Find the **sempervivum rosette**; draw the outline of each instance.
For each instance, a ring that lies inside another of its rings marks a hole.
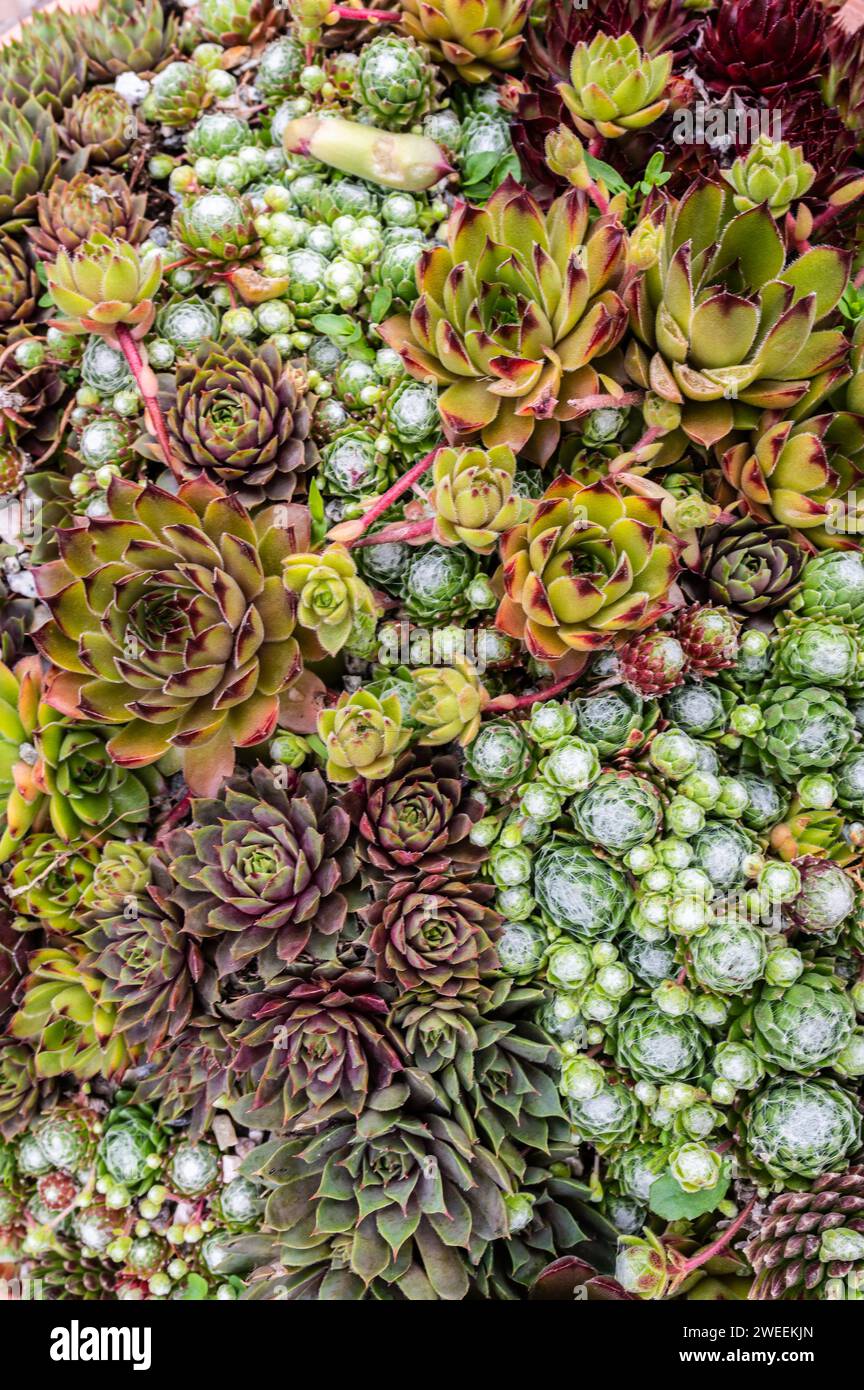
[[[547,215],[524,188],[509,177],[482,209],[459,203],[448,224],[448,244],[421,253],[416,277],[420,294],[410,316],[395,316],[380,327],[386,342],[400,352],[409,371],[420,380],[435,380],[444,388],[438,403],[444,429],[454,442],[469,442],[478,432],[487,448],[503,445],[522,450],[530,443],[537,458],[549,458],[560,436],[560,423],[579,414],[573,398],[597,391],[597,375],[590,362],[613,349],[625,331],[625,308],[615,289],[624,269],[626,233],[613,217],[602,217],[589,226],[589,202],[583,191],[574,189],[555,202]]]
[[[346,920],[347,902],[340,888],[353,878],[356,859],[347,844],[351,822],[343,809],[329,804],[326,785],[318,773],[304,773],[283,789],[266,769],[258,767],[248,779],[233,779],[219,798],[194,801],[191,828],[174,830],[166,837],[170,873],[176,884],[173,899],[185,915],[185,931],[202,938],[218,938],[216,959],[221,973],[233,972],[235,965],[255,959],[263,976],[270,977],[312,945],[318,955],[333,955],[335,938]]]
[[[666,212],[659,262],[630,284],[626,295],[634,337],[627,346],[627,364],[635,383],[655,393],[672,408],[670,416],[693,443],[712,447],[733,430],[735,402],[769,411],[789,411],[806,393],[813,377],[842,361],[847,345],[841,331],[822,326],[844,293],[849,273],[848,252],[820,245],[790,260],[773,216],[764,204],[736,214],[731,189],[710,182],[692,185],[681,200]]]
[[[369,928],[369,943],[379,979],[396,982],[404,990],[426,986],[447,997],[475,990],[482,974],[496,970],[497,957],[494,945],[501,919],[490,905],[495,890],[490,884],[449,879],[442,874],[428,874],[418,879],[397,882],[386,896],[363,911]]]
[[[416,877],[420,873],[447,873],[451,876],[469,873],[483,857],[483,851],[469,840],[471,826],[482,816],[482,803],[463,786],[457,758],[444,754],[430,758],[427,764],[410,752],[399,759],[388,779],[378,782],[360,780],[345,793],[342,802],[357,830],[356,850],[374,878],[388,880]]]
[[[130,894],[105,890],[98,895],[98,905],[81,915],[82,939],[90,951],[84,965],[104,981],[103,999],[116,1007],[115,1027],[133,1046],[143,1046],[150,1058],[168,1038],[180,1036],[203,1001],[214,999],[215,974],[195,937],[185,932],[181,913],[170,898],[173,883],[160,859],[149,857],[145,892],[134,895],[135,912],[129,912]]]
[[[619,635],[639,631],[652,625],[679,601],[674,581],[678,566],[678,544],[664,527],[659,501],[622,493],[614,482],[606,478],[586,486],[569,477],[560,476],[535,504],[528,520],[510,530],[502,544],[504,594],[496,620],[504,631],[521,638],[533,657],[547,662],[612,644]]]
[[[344,1116],[361,1114],[371,1094],[389,1085],[403,1066],[402,1049],[388,1022],[389,1005],[381,993],[371,970],[361,968],[345,969],[337,962],[313,968],[294,966],[295,973],[272,980],[264,990],[242,996],[227,1011],[240,1022],[233,1036],[237,1051],[233,1070],[250,1081],[255,1090],[243,1110],[250,1124],[260,1125],[274,1116],[280,1129],[310,1129]]]
[[[845,1172],[826,1173],[814,1182],[809,1192],[783,1192],[772,1201],[757,1232],[746,1247],[746,1255],[757,1275],[751,1297],[762,1300],[850,1298],[848,1277],[853,1271],[859,1278],[864,1264],[864,1170],[858,1165]]]
[[[166,419],[175,463],[182,478],[193,479],[203,474],[248,507],[291,499],[300,476],[315,465],[318,449],[310,438],[310,410],[303,397],[300,374],[284,361],[272,342],[253,349],[237,339],[230,344],[203,343],[192,357],[178,364]],[[143,449],[161,459],[161,451],[148,441]]]
[[[236,500],[203,479],[183,485],[176,497],[149,484],[144,486],[114,479],[108,492],[108,514],[58,532],[61,558],[39,568],[36,584],[53,617],[38,633],[38,647],[55,668],[46,699],[69,716],[124,726],[109,742],[109,753],[122,766],[147,767],[173,748],[182,755],[186,781],[194,793],[211,794],[234,768],[235,748],[259,742],[275,730],[280,696],[300,670],[299,648],[293,639],[294,605],[282,582],[282,560],[295,549],[292,530],[277,525],[271,508],[252,519]]]

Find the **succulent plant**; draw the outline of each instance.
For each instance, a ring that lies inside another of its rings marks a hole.
[[[852,1297],[846,1290],[854,1286],[849,1277],[859,1274],[864,1253],[862,1215],[864,1204],[861,1168],[855,1165],[846,1171],[823,1173],[806,1192],[783,1192],[774,1198],[745,1249],[747,1257],[756,1274],[750,1298],[775,1301],[788,1299],[803,1300]]]
[[[631,130],[639,130],[651,124],[661,116],[669,104],[666,91],[672,65],[672,53],[649,57],[643,54],[632,34],[628,33],[616,38],[598,32],[590,44],[578,43],[573,52],[570,67],[570,84],[558,84],[558,94],[574,118],[578,130],[589,139],[597,135],[616,139]]]
[[[297,975],[272,979],[265,990],[246,995],[231,1006],[231,1015],[240,1021],[234,1036],[237,1047],[235,1070],[254,1084],[254,1100],[243,1109],[251,1124],[266,1107],[276,1108],[282,1130],[302,1129],[360,1115],[371,1098],[391,1084],[403,1069],[400,1045],[388,1026],[386,1001],[378,994],[373,973],[366,969],[344,970],[336,963],[310,970],[297,967]]]
[[[299,670],[292,605],[281,580],[281,561],[292,549],[292,532],[275,527],[272,511],[259,513],[254,525],[243,507],[205,480],[188,483],[174,496],[150,485],[142,486],[113,480],[108,497],[112,529],[92,523],[60,534],[64,558],[42,567],[38,583],[54,618],[40,630],[40,650],[58,668],[47,699],[72,715],[123,725],[107,749],[120,766],[143,767],[157,761],[173,746],[182,750],[188,784],[196,791],[213,791],[234,767],[234,747],[262,741],[274,729],[279,710],[279,695]],[[116,584],[80,603],[81,579],[101,568],[110,552]],[[112,634],[97,665],[88,653],[87,634],[103,631],[107,623]],[[137,568],[137,548],[157,545],[162,569]],[[64,633],[71,604],[76,609],[77,644]],[[123,535],[122,549],[117,553],[107,534]],[[196,643],[208,631],[209,660]],[[227,628],[228,623],[238,638],[226,644]],[[216,575],[226,598],[216,597]],[[175,549],[171,549],[170,526],[175,527]]]
[[[301,475],[313,467],[319,454],[310,437],[311,417],[295,372],[270,342],[255,350],[237,340],[225,345],[205,341],[192,356],[178,364],[172,402],[165,416],[175,464],[182,476],[191,480],[203,473],[217,486],[228,487],[245,507],[290,500]],[[159,445],[147,443],[147,450],[160,457]]]
[[[620,491],[612,481],[604,480],[584,486],[562,475],[535,505],[528,520],[512,529],[502,544],[504,595],[496,621],[507,632],[522,639],[531,655],[540,660],[557,661],[571,652],[589,651],[610,644],[620,633],[638,631],[650,626],[674,606],[673,582],[677,571],[677,544],[664,528],[659,503]]]
[[[767,768],[774,768],[790,780],[812,768],[827,769],[837,764],[852,747],[855,735],[854,718],[844,702],[829,690],[809,685],[800,686],[784,684],[765,691],[761,699],[764,721],[763,728],[754,735],[754,742]]]
[[[214,996],[215,973],[194,935],[185,933],[181,916],[172,899],[173,883],[160,859],[150,858],[147,867],[147,882],[144,892],[115,894],[79,917],[83,930],[80,938],[89,949],[84,967],[103,980],[102,999],[115,1009],[115,1028],[131,1047],[152,1057],[169,1037],[181,1035],[198,1004]]]
[[[224,192],[215,191],[201,194],[178,208],[172,220],[173,233],[188,255],[203,266],[220,269],[225,265],[231,266],[255,256],[260,248],[260,242],[255,230],[252,212],[246,200]]]
[[[674,634],[665,630],[654,629],[630,638],[619,650],[618,656],[621,678],[632,691],[644,697],[664,695],[682,682],[687,660],[683,646]]]
[[[615,1059],[635,1077],[656,1082],[685,1081],[701,1074],[705,1054],[706,1036],[697,1020],[687,1015],[675,1017],[663,1012],[650,1003],[635,1003],[622,1013],[616,1024]]]
[[[814,970],[806,972],[789,988],[767,986],[761,990],[752,1011],[752,1036],[757,1053],[767,1065],[804,1075],[808,1075],[828,1065],[843,1049],[851,1036],[855,1022],[855,1008],[841,982],[829,974]]]
[[[49,188],[58,168],[58,134],[51,116],[34,98],[19,106],[13,106],[8,101],[0,100],[0,230],[10,235],[32,219],[39,193]]]
[[[47,834],[30,834],[21,841],[14,854],[7,893],[17,913],[19,929],[32,929],[45,923],[55,933],[71,932],[74,927],[73,914],[92,879],[100,854],[94,838],[68,846],[58,837]]]
[[[736,214],[731,193],[710,182],[691,186],[665,219],[660,260],[646,275],[633,281],[626,295],[634,339],[626,353],[632,379],[680,411],[680,427],[693,443],[709,446],[725,439],[732,429],[734,402],[766,410],[788,410],[804,396],[813,377],[842,360],[846,344],[841,333],[818,327],[842,297],[849,273],[846,253],[820,246],[787,263],[785,248],[771,213],[763,205]],[[788,435],[792,425],[776,426]]]
[[[481,975],[495,968],[496,959],[494,945],[500,918],[489,905],[495,891],[491,885],[454,879],[438,874],[426,874],[413,880],[395,882],[388,894],[363,911],[369,932],[369,945],[379,980],[396,981],[402,991],[427,987],[448,998],[477,989]]]
[[[98,81],[108,81],[125,72],[152,72],[158,68],[171,51],[177,40],[177,24],[172,16],[166,16],[158,0],[146,0],[140,5],[133,0],[109,0],[94,13],[88,15],[78,31],[78,39],[86,55],[91,73]]]
[[[399,352],[408,370],[420,380],[433,379],[445,388],[438,399],[442,425],[452,442],[467,442],[478,432],[487,448],[505,444],[520,452],[530,443],[537,458],[547,459],[558,441],[561,420],[572,418],[572,397],[595,389],[596,376],[589,363],[614,347],[624,331],[625,310],[616,289],[624,263],[624,229],[611,218],[601,218],[588,230],[588,197],[576,188],[556,201],[545,216],[530,194],[509,177],[482,209],[460,204],[448,223],[448,244],[421,253],[417,270],[419,297],[409,316],[395,316],[380,326],[385,341]],[[536,243],[542,251],[529,262],[525,249]]]
[[[734,87],[770,97],[775,89],[785,89],[806,80],[818,66],[823,52],[825,19],[820,11],[815,11],[803,0],[734,0],[705,24],[698,49],[700,68],[712,89],[723,91]]]
[[[632,891],[625,875],[616,867],[603,860],[584,845],[554,837],[536,854],[533,878],[534,896],[549,923],[579,938],[588,940],[610,938],[622,923],[632,902]]]
[[[403,751],[409,741],[410,731],[402,728],[402,708],[397,694],[389,695],[380,700],[368,691],[360,689],[351,695],[344,691],[334,709],[322,711],[318,718],[318,731],[327,748],[327,777],[334,782],[352,782],[358,775],[372,780],[388,777],[399,753]]]
[[[471,8],[462,0],[433,0],[432,4],[418,0],[405,0],[402,22],[407,32],[429,48],[436,59],[450,65],[462,80],[469,83],[483,83],[497,71],[507,71],[516,66],[524,40],[522,35],[530,7],[525,0],[480,0],[480,5]]]
[[[315,1201],[325,1173],[332,1198],[330,1230],[315,1238],[312,1248],[329,1267],[334,1238],[343,1256],[336,1269],[323,1270],[327,1296],[355,1298],[374,1279],[383,1291],[421,1299],[460,1299],[468,1293],[470,1267],[478,1262],[489,1241],[504,1236],[509,1226],[504,1197],[512,1190],[505,1168],[457,1123],[433,1112],[419,1113],[372,1105],[356,1125],[342,1124],[329,1129],[322,1144],[307,1150],[307,1138],[289,1139],[272,1155],[257,1151],[243,1166],[273,1188],[268,1204],[270,1211],[283,1203],[282,1190],[286,1183],[299,1200],[282,1222],[281,1264],[289,1270],[311,1265],[310,1252],[301,1224],[310,1200]],[[459,1231],[452,1227],[451,1211],[461,1212]],[[407,1086],[387,1091],[397,1103]]]
[[[74,151],[86,152],[89,164],[119,165],[125,163],[137,132],[136,118],[133,109],[123,96],[112,87],[94,87],[82,93],[65,112],[63,130],[66,140]]]
[[[256,957],[259,969],[270,975],[296,959],[311,941],[317,952],[327,952],[346,921],[347,902],[340,888],[350,882],[356,867],[353,853],[346,843],[351,824],[344,810],[328,802],[327,787],[319,773],[305,773],[296,778],[289,795],[265,768],[254,768],[250,779],[232,779],[218,799],[195,801],[192,828],[172,830],[166,840],[169,872],[176,886],[169,895],[184,917],[184,931],[204,941],[217,938],[217,967],[224,974],[230,960],[242,963]]]
[[[151,85],[140,110],[147,120],[173,128],[182,129],[192,125],[195,120],[213,101],[213,95],[207,84],[205,70],[194,63],[183,61],[174,61],[161,69]]]
[[[363,783],[348,790],[341,801],[358,832],[357,852],[374,878],[388,881],[413,877],[419,873],[442,873],[468,875],[483,856],[482,850],[470,842],[470,829],[482,814],[481,804],[463,785],[457,760],[446,754],[432,756],[426,764],[416,755],[407,752],[400,757],[388,779],[382,783]]]
[[[130,1063],[130,1053],[122,1036],[114,1031],[114,1009],[105,1001],[101,979],[82,970],[82,951],[71,945],[66,951],[48,947],[32,952],[29,964],[29,973],[23,984],[20,1006],[9,1026],[11,1037],[31,1042],[34,1047],[36,1076],[49,1079],[68,1072],[84,1081],[98,1074],[109,1077],[121,1076]]]
[[[57,322],[63,331],[76,334],[99,333],[111,338],[117,326],[124,326],[133,336],[142,337],[152,325],[154,314],[153,297],[161,282],[161,263],[158,255],[141,256],[133,245],[97,231],[70,255],[62,248],[47,271],[48,284],[55,304],[65,317]]]
[[[721,172],[734,191],[733,201],[737,212],[743,212],[764,203],[776,218],[782,218],[789,210],[791,203],[804,195],[814,180],[816,170],[804,160],[800,147],[793,148],[784,141],[775,143],[768,135],[760,135],[751,147],[746,156],[737,158],[729,169]]]
[[[123,176],[108,172],[92,174],[82,171],[67,181],[56,178],[47,193],[39,195],[37,207],[38,225],[28,228],[28,235],[35,252],[44,260],[54,260],[61,248],[71,253],[92,237],[95,230],[134,246],[145,240],[152,224],[145,218],[146,198],[141,194],[133,194]]]
[[[574,824],[586,841],[604,849],[615,857],[622,857],[637,845],[654,838],[662,820],[662,804],[658,793],[650,782],[629,772],[606,772],[574,801],[572,809]]]
[[[851,486],[858,472],[854,460],[862,444],[858,419],[841,414],[816,416],[796,424],[787,419],[755,436],[754,442],[736,444],[722,457],[723,476],[754,517],[770,523],[774,519],[802,534],[808,543],[819,548],[854,545],[843,537],[856,535],[862,524],[857,507],[857,496]]]
[[[703,552],[703,572],[708,579],[712,602],[728,605],[740,613],[752,614],[775,609],[787,603],[795,593],[804,563],[804,554],[784,526],[761,524],[750,518],[741,518],[730,525],[714,528],[708,535],[708,544]]]
[[[354,76],[354,96],[368,111],[377,124],[395,129],[403,129],[413,124],[424,112],[430,101],[432,76],[422,48],[408,39],[392,35],[380,35],[362,49]]]
[[[799,1178],[814,1179],[831,1170],[860,1144],[860,1117],[852,1096],[835,1082],[818,1079],[782,1079],[770,1083],[753,1098],[745,1113],[747,1155],[754,1163],[776,1179]]]
[[[487,452],[476,448],[456,449],[443,448],[437,452],[433,467],[434,484],[428,500],[435,513],[435,538],[446,545],[463,545],[481,555],[491,554],[502,534],[512,528],[522,517],[524,505],[512,490],[517,462],[513,452],[504,445]]]

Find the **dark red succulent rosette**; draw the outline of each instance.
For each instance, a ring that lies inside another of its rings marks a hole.
[[[370,1093],[388,1086],[403,1066],[400,1044],[388,1025],[389,1002],[384,998],[372,970],[362,968],[345,969],[336,962],[272,981],[268,988],[237,1000],[225,1010],[241,1023],[233,1037],[238,1049],[231,1070],[249,1079],[255,1088],[254,1100],[247,1112],[249,1122],[255,1124],[256,1110],[273,1106],[279,1128],[317,1126],[337,1117],[361,1114]]]
[[[824,59],[828,16],[824,5],[808,0],[726,0],[708,18],[693,49],[693,57],[700,76],[712,91],[740,90],[764,96],[770,96],[804,84],[816,77]]]
[[[340,889],[354,877],[357,861],[348,843],[351,827],[349,817],[342,807],[330,803],[327,786],[319,773],[291,774],[288,790],[280,786],[267,768],[257,767],[249,778],[232,778],[219,797],[192,801],[192,826],[171,831],[164,842],[171,859],[169,871],[176,884],[173,899],[185,914],[186,931],[201,938],[221,937],[214,956],[220,976],[230,974],[254,958],[263,977],[270,978],[297,959],[311,942],[325,958],[334,953],[334,942],[347,917],[347,901]]]
[[[483,807],[464,785],[457,757],[443,753],[426,760],[409,751],[399,759],[387,781],[371,782],[359,778],[343,796],[342,803],[358,834],[356,850],[372,878],[400,879],[426,873],[447,873],[452,877],[467,875],[486,857],[486,851],[472,844],[468,838],[473,824],[482,817]]]
[[[497,954],[494,943],[499,933],[501,918],[489,905],[496,894],[492,884],[454,879],[438,874],[428,874],[417,880],[396,882],[386,897],[375,902],[362,913],[369,928],[368,942],[379,981],[395,981],[403,991],[426,986],[450,997],[476,989],[482,976],[497,968]]]

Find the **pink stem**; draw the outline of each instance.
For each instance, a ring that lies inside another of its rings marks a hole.
[[[372,21],[395,24],[400,22],[402,17],[401,12],[372,10],[363,8],[356,8],[337,4],[332,7],[341,19],[364,21]]]
[[[648,447],[655,442],[658,437],[663,433],[661,427],[655,425],[650,427],[636,443],[632,448],[631,453],[635,453],[642,448]]]
[[[754,1196],[717,1240],[697,1253],[689,1259],[676,1266],[675,1275],[676,1283],[680,1282],[692,1272],[706,1263],[724,1250],[745,1223],[756,1202],[756,1197]]]
[[[330,538],[343,543],[350,548],[374,523],[383,514],[425,473],[434,461],[441,446],[437,446],[417,462],[382,494],[362,517],[338,524],[329,533]]]
[[[598,135],[591,139],[589,143],[588,151],[591,156],[598,159],[604,147],[604,138]]]
[[[829,205],[823,212],[817,215],[813,222],[813,226],[811,230],[811,238],[816,231],[821,229],[835,219],[843,209],[841,208]]]
[[[644,394],[640,391],[622,392],[619,396],[601,393],[597,393],[578,398],[567,403],[576,409],[578,416],[595,410],[608,407],[615,408],[623,408],[640,403]]]
[[[366,535],[353,542],[352,548],[359,548],[378,545],[393,542],[408,541],[431,533],[434,526],[434,518],[426,518],[419,521],[406,523],[396,523],[370,535]]]
[[[535,693],[516,698],[510,695],[498,696],[486,705],[484,712],[508,712],[550,699],[576,682],[582,673],[581,671],[563,678]]]
[[[115,329],[116,338],[144,401],[151,427],[156,435],[166,463],[177,477],[181,476],[173,456],[166,426],[157,397],[156,381],[151,370],[143,362],[138,347],[129,330],[125,325],[117,325]]]
[[[609,201],[600,191],[595,183],[592,180],[588,185],[586,190],[590,198],[602,216],[609,212]]]

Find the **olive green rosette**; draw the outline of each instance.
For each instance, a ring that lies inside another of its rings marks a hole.
[[[61,557],[37,571],[37,586],[53,617],[38,633],[38,647],[55,668],[45,699],[68,716],[122,726],[106,747],[120,767],[147,768],[171,750],[181,756],[187,784],[195,794],[210,794],[233,770],[236,748],[260,742],[273,732],[279,713],[279,697],[300,671],[300,654],[294,638],[294,604],[283,583],[282,566],[309,515],[297,508],[297,532],[270,508],[251,518],[240,504],[204,479],[182,485],[177,495],[115,479],[108,492],[108,515],[57,533]]]
[[[336,655],[346,645],[356,625],[368,621],[374,624],[378,612],[372,592],[358,573],[353,557],[343,545],[331,544],[320,553],[310,552],[293,555],[286,560],[283,573],[286,589],[297,598],[296,618],[304,654],[311,658],[317,655]]]
[[[452,67],[460,80],[472,84],[484,83],[501,71],[509,71],[517,65],[524,40],[522,34],[530,9],[529,0],[403,0],[402,24],[405,30],[429,49],[433,58]]]
[[[589,198],[576,188],[557,200],[545,214],[529,193],[508,176],[483,209],[459,203],[448,224],[447,243],[421,252],[417,273],[419,296],[409,315],[395,316],[381,325],[380,333],[418,380],[435,381],[443,388],[438,403],[444,431],[452,443],[467,443],[479,433],[486,448],[505,445],[544,461],[553,453],[560,435],[561,423],[579,414],[578,397],[600,390],[592,362],[615,348],[626,327],[626,309],[616,290],[626,263],[626,232],[613,217],[603,216],[589,225]]]
[[[502,534],[518,523],[523,517],[528,503],[513,492],[517,460],[511,448],[500,446],[487,451],[475,448],[458,449],[442,448],[436,454],[433,467],[433,486],[428,496],[428,503],[434,512],[434,536],[443,545],[461,545],[478,554],[488,555],[493,552]]]
[[[82,967],[83,948],[71,945],[65,950],[47,948],[34,952],[29,963],[30,972],[23,984],[21,1003],[9,1026],[11,1037],[32,1042],[35,1053],[36,1076],[49,1079],[68,1072],[82,1081],[97,1075],[110,1079],[121,1076],[133,1059],[122,1035],[115,1030],[115,1010],[105,1001],[103,981]]]
[[[764,205],[736,214],[731,190],[710,182],[692,185],[681,200],[667,211],[659,261],[628,286],[626,294],[633,337],[625,354],[632,380],[675,408],[686,439],[708,447],[728,437],[736,422],[736,405],[787,413],[810,391],[812,381],[842,361],[848,344],[838,329],[822,327],[844,293],[849,273],[849,253],[819,245],[788,261],[785,245],[773,216]]]
[[[606,478],[586,486],[562,474],[534,504],[529,519],[510,530],[501,544],[504,594],[495,620],[500,628],[523,641],[532,657],[549,663],[611,644],[623,634],[641,631],[655,623],[679,601],[674,581],[678,568],[678,542],[665,530],[659,500],[622,493],[614,482]]]
[[[50,186],[58,167],[58,133],[51,115],[36,99],[28,99],[21,107],[4,100],[0,101],[0,230],[10,235],[34,219],[38,194]]]
[[[31,834],[22,841],[15,852],[6,890],[7,897],[17,914],[16,923],[19,930],[34,930],[44,926],[59,934],[75,931],[74,914],[87,888],[91,884],[101,851],[93,841],[70,846],[55,836],[44,834]]]
[[[738,157],[730,168],[721,171],[723,179],[732,187],[734,194],[734,205],[737,212],[743,212],[765,203],[776,218],[783,218],[789,210],[791,204],[806,193],[815,179],[815,169],[804,159],[802,147],[792,147],[784,141],[774,142],[767,134],[759,136],[745,156]]]
[[[318,717],[318,734],[325,744],[327,754],[326,775],[333,782],[350,782],[359,776],[370,779],[386,778],[392,771],[399,753],[403,751],[410,740],[410,730],[402,727],[403,713],[398,695],[392,694],[379,699],[369,691],[361,689],[350,695],[346,691],[341,694],[334,709],[322,710]]]
[[[741,499],[751,516],[766,525],[778,521],[792,530],[804,544],[822,549],[856,549],[864,532],[864,506],[856,489],[864,464],[864,417],[846,412],[813,416],[797,422],[789,419],[771,423],[771,415],[749,440],[734,444],[721,458],[723,477],[732,495]]]
[[[596,34],[590,44],[578,43],[574,49],[570,64],[570,84],[558,83],[558,94],[573,117],[578,130],[589,140],[595,137],[618,138],[631,131],[643,129],[658,119],[670,105],[667,90],[673,59],[671,52],[650,57],[642,52],[631,32],[617,37],[600,32]]]
[[[364,1296],[428,1301],[464,1299],[469,1293],[471,1269],[479,1263],[490,1241],[506,1238],[509,1227],[506,1199],[513,1187],[505,1166],[456,1122],[433,1111],[414,1113],[401,1105],[409,1099],[408,1085],[393,1083],[351,1124],[334,1124],[314,1136],[272,1141],[249,1154],[240,1171],[265,1183],[271,1190],[265,1213],[266,1224],[280,1233],[279,1262],[296,1283],[316,1281],[324,1287],[315,1297],[356,1300]]]
[[[134,339],[143,337],[152,325],[155,314],[153,299],[161,283],[162,269],[160,256],[155,252],[142,257],[137,248],[127,242],[96,232],[71,254],[61,249],[55,261],[47,267],[47,283],[54,301],[63,317],[53,322],[65,332],[74,334],[97,333],[112,339],[118,326],[127,328]]]

